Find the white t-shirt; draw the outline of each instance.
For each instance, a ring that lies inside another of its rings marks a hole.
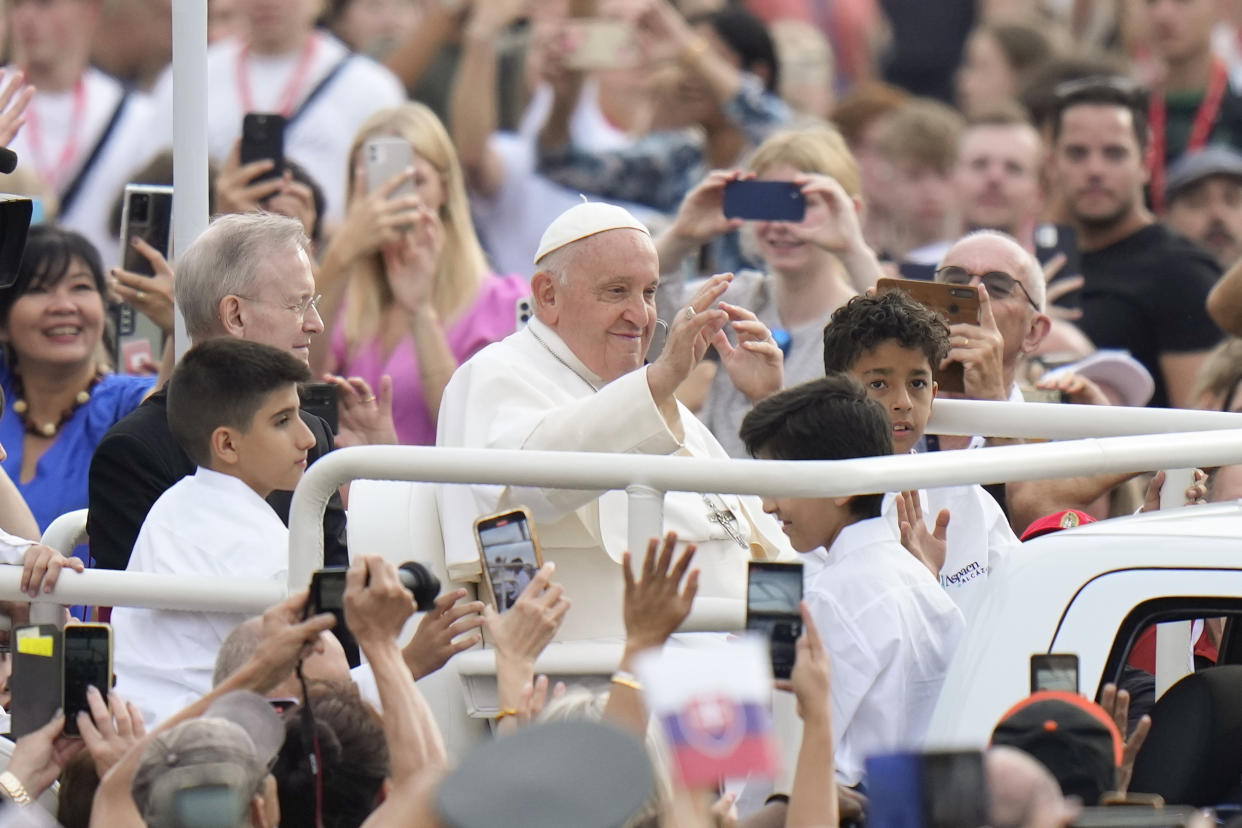
[[[877,753],[920,749],[949,664],[965,626],[961,612],[923,565],[901,546],[882,517],[857,522],[843,528],[827,552],[821,547],[804,555],[804,596],[830,656],[832,675],[831,697],[837,779],[850,786],[860,782],[865,758]]]
[[[183,478],[158,498],[141,527],[126,571],[285,581],[288,567],[288,530],[268,503],[240,479],[199,467],[195,475]],[[183,612],[117,607],[110,618],[114,631],[114,664],[119,694],[138,705],[149,728],[209,691],[217,651],[233,628],[249,616],[236,613]]]
[[[65,188],[73,181],[104,133],[125,91],[118,81],[90,66],[82,76],[83,111],[77,112],[76,89],[56,93],[37,91],[30,105],[26,123],[9,146],[18,156],[19,166],[32,169],[63,198]],[[86,236],[96,246],[105,269],[120,263],[119,241],[108,228],[108,216],[132,174],[145,165],[162,145],[152,139],[153,103],[147,95],[131,92],[124,109],[67,211],[62,204],[59,223]]]
[[[301,164],[322,188],[326,202],[325,218],[336,222],[344,215],[349,149],[361,124],[374,112],[403,103],[407,95],[394,74],[370,58],[355,54],[286,131],[285,156]],[[346,47],[328,33],[315,32],[313,56],[301,84],[292,83],[303,55],[302,49],[283,56],[249,55],[246,66],[252,104],[254,112],[276,112],[287,89],[299,89],[294,110],[348,54]],[[207,60],[208,153],[214,161],[224,161],[241,134],[244,111],[238,72],[242,41],[230,37],[209,46]],[[170,66],[158,82],[153,93],[162,131],[157,146],[172,146],[172,72]]]

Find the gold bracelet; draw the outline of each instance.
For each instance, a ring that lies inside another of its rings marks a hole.
[[[32,800],[22,782],[10,771],[0,772],[0,792],[16,804],[23,807],[31,805]]]
[[[618,670],[613,675],[610,680],[613,683],[640,692],[643,690],[642,685],[633,674],[626,671]]]
[[[516,709],[509,708],[500,710],[496,716],[494,721],[499,722],[507,717],[520,715]]]

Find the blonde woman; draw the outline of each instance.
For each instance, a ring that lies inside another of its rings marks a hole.
[[[331,325],[331,336],[312,357],[316,370],[364,379],[385,401],[391,393],[394,425],[399,443],[433,445],[440,402],[445,385],[458,365],[486,345],[514,332],[518,301],[529,294],[529,285],[518,276],[499,277],[491,273],[471,221],[460,165],[444,126],[427,106],[412,102],[376,113],[363,124],[351,147],[350,198],[347,218],[326,252],[320,282],[324,295],[324,315]],[[415,151],[413,167],[370,194],[361,158],[363,146],[369,138],[386,135],[405,138]],[[412,180],[415,195],[393,197],[395,190]],[[349,384],[340,383],[343,393],[351,393]]]
[[[723,192],[730,181],[746,177],[795,183],[806,198],[806,214],[802,222],[755,221],[744,232],[751,235],[769,273],[745,271],[736,274],[722,300],[742,333],[746,322],[756,319],[768,327],[784,352],[784,382],[788,386],[823,374],[821,334],[833,310],[873,284],[881,273],[874,254],[863,239],[860,220],[862,208],[860,168],[841,135],[831,127],[819,126],[776,133],[762,143],[751,158],[748,172],[713,171],[686,196],[672,225],[657,240],[662,275],[676,271],[688,256],[720,234],[741,228],[745,222],[723,216]],[[742,418],[756,401],[749,398],[730,377],[730,363],[722,359],[718,364],[705,360],[678,393],[679,398],[694,410],[732,456],[747,457],[737,433]]]

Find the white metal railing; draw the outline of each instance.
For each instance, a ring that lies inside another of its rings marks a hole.
[[[658,535],[663,492],[676,490],[768,495],[833,496],[901,489],[1231,463],[1242,463],[1242,415],[1205,412],[938,400],[932,425],[941,433],[1017,434],[1026,436],[1112,434],[1140,428],[1165,434],[1087,440],[828,462],[789,462],[697,459],[680,457],[381,446],[340,449],[320,459],[308,471],[295,493],[290,518],[289,586],[302,589],[323,559],[322,515],[328,499],[339,486],[355,478],[551,487],[592,490],[627,489],[631,494],[630,546],[641,549],[649,536]],[[212,579],[92,570],[81,574],[65,571],[54,593],[37,597],[38,602],[256,612],[284,597],[285,585],[222,578]],[[19,590],[19,569],[0,566],[0,600],[28,600]],[[69,549],[82,539],[82,517],[64,517],[57,548]]]

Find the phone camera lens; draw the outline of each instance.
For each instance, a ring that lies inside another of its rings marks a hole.
[[[953,303],[948,306],[949,313],[954,316],[960,312],[960,306],[955,303]]]
[[[415,600],[419,611],[426,612],[434,608],[435,601],[441,590],[441,585],[438,577],[425,566],[417,562],[405,562],[399,568],[399,576],[402,583],[412,594]]]
[[[130,216],[133,221],[144,223],[149,220],[150,202],[150,196],[145,193],[134,193],[131,198],[130,207]]]

